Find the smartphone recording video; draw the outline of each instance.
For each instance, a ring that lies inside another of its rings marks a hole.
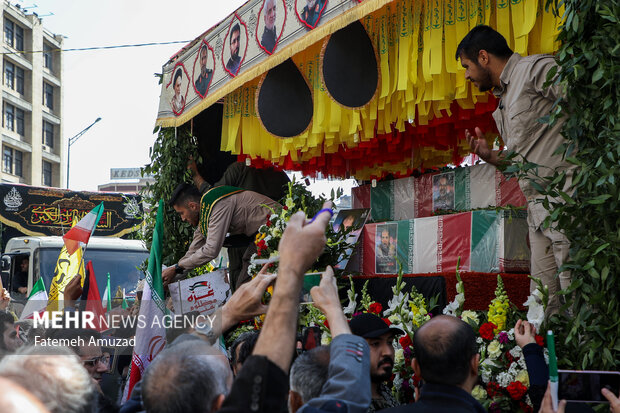
[[[584,371],[558,370],[559,379],[558,398],[576,402],[607,403],[608,401],[601,393],[601,388],[606,388],[613,392],[617,397],[620,389],[620,372],[600,371]]]

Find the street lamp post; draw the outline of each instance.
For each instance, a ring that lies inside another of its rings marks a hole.
[[[67,189],[69,189],[69,183],[70,161],[70,150],[72,145],[94,125],[101,120],[101,117],[98,117],[95,121],[88,126],[77,134],[69,139],[68,143],[67,162]]]

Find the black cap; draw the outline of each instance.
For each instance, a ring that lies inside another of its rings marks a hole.
[[[362,313],[351,320],[349,324],[351,330],[353,334],[364,338],[374,338],[379,337],[389,332],[393,333],[396,335],[401,335],[405,333],[401,329],[394,327],[390,327],[386,322],[376,315],[371,313]]]

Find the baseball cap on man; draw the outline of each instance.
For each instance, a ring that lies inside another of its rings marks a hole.
[[[387,323],[376,315],[371,313],[362,313],[351,320],[349,324],[352,333],[363,338],[374,338],[379,337],[389,332],[393,333],[396,335],[401,335],[405,333],[399,328],[388,326]]]

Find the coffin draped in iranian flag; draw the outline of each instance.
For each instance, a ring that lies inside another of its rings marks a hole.
[[[526,201],[515,178],[508,178],[491,164],[480,164],[469,167],[461,167],[445,172],[428,173],[418,177],[410,177],[388,181],[378,182],[375,187],[365,185],[352,189],[353,208],[371,208],[373,221],[404,220],[431,216],[438,211],[465,211],[489,207],[506,206],[525,207]]]
[[[362,258],[360,271],[365,275],[397,274],[400,264],[404,274],[438,273],[455,271],[459,256],[461,271],[486,272],[508,272],[525,273],[529,272],[530,251],[527,238],[528,230],[525,211],[493,210],[479,210],[469,212],[405,220],[384,222],[365,225],[359,252]]]

